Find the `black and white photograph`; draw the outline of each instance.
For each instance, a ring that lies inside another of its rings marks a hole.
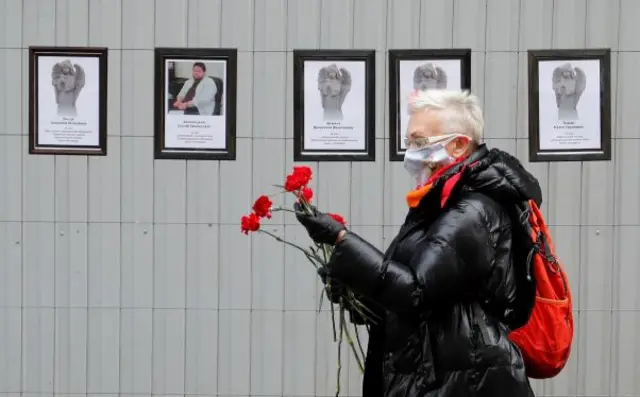
[[[106,129],[107,105],[107,72],[108,52],[106,48],[72,48],[50,47],[29,47],[29,104],[30,108],[29,125],[29,154],[107,155],[107,133]]]
[[[398,49],[389,51],[389,74],[390,88],[389,92],[390,130],[390,150],[389,157],[390,161],[402,161],[406,149],[404,141],[409,117],[408,110],[408,98],[413,91],[423,91],[433,89],[470,89],[471,69],[471,49],[453,49],[409,50]]]
[[[610,94],[610,54],[608,49],[591,49],[587,50],[529,50],[529,141],[530,161],[568,161],[607,160],[611,159]]]
[[[375,88],[374,84],[375,64],[374,50],[295,50],[294,55],[294,157],[295,161],[373,161],[375,156],[375,127],[373,110],[375,105]]]
[[[190,159],[231,160],[235,159],[235,134],[236,80],[237,51],[233,49],[190,49],[156,48],[156,61],[155,157],[159,159]]]

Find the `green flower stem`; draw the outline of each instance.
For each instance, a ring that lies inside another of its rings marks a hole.
[[[283,207],[272,207],[271,210],[271,212],[284,212],[295,213],[295,211],[291,209]]]
[[[341,356],[343,337],[343,332],[344,328],[341,326],[339,331],[338,348],[337,366],[336,387],[336,392],[335,396],[338,397],[340,394],[341,388],[341,384],[340,380],[341,372],[342,367]],[[340,299],[340,305],[342,311],[342,305],[342,299]]]
[[[359,334],[359,330],[357,325],[355,324],[353,324],[354,331],[361,356],[364,362],[364,360],[366,356],[366,354],[363,348]],[[364,371],[364,366],[361,366],[361,369],[363,373]]]
[[[259,232],[261,232],[268,235],[273,238],[277,241],[285,244],[297,249],[298,250],[302,252],[305,256],[311,260],[311,258],[315,259],[316,260],[321,263],[322,263],[322,259],[318,257],[318,256],[314,254],[309,252],[303,248],[297,245],[287,241],[276,235],[270,232],[263,229],[259,229]],[[317,267],[317,265],[312,261],[313,265]]]
[[[335,315],[334,306],[332,302],[330,302],[331,319],[332,325],[333,339],[335,343],[337,338],[336,333],[337,333],[336,328]],[[326,286],[327,290],[329,296],[331,296],[331,282],[330,278],[327,278],[327,282]]]
[[[358,351],[349,331],[345,314],[346,309],[343,307],[341,307],[340,314],[340,324],[344,331],[344,335],[346,335],[347,341],[353,353],[357,363],[361,371],[364,372],[364,367],[361,359],[359,355]]]

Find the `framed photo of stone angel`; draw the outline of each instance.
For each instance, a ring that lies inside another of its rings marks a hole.
[[[294,140],[294,161],[375,161],[375,121],[374,117],[375,97],[375,50],[294,50]]]
[[[409,116],[408,110],[408,97],[414,90],[445,89],[471,89],[471,49],[390,49],[389,54],[389,127],[390,138],[389,145],[389,161],[402,161],[406,150],[405,139]]]
[[[570,49],[568,50],[528,50],[529,132],[529,161],[534,162],[557,161],[611,161],[611,96],[610,49]]]
[[[30,46],[29,54],[29,154],[93,155],[102,156],[107,155],[107,78],[108,52],[107,48],[81,47],[42,47]]]
[[[155,97],[154,155],[156,159],[230,160],[236,160],[236,123],[237,49],[229,49],[155,48]]]

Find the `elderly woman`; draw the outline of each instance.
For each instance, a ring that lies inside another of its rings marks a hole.
[[[533,397],[519,349],[507,337],[510,327],[508,314],[517,311],[518,257],[510,208],[531,199],[541,204],[541,192],[538,182],[514,157],[495,149],[490,150],[481,143],[484,121],[477,97],[465,91],[429,90],[414,93],[410,99],[405,161],[405,168],[416,181],[416,188],[407,194],[408,214],[398,234],[384,253],[325,214],[315,211],[311,216],[298,211],[298,219],[314,241],[336,245],[325,276],[357,293],[380,310],[383,319],[371,325],[363,387],[363,397],[401,396],[406,397],[464,397],[469,396],[504,397]]]

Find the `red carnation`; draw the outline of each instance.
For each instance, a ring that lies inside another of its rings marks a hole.
[[[285,182],[284,187],[287,192],[291,192],[296,191],[300,189],[304,186],[304,180],[299,176],[301,175],[293,173],[288,175],[287,176]]]
[[[271,210],[273,203],[267,195],[262,195],[256,199],[254,203],[252,208],[255,214],[259,217],[265,217],[269,219],[272,217]]]
[[[299,194],[299,197],[303,199],[306,203],[311,203],[312,198],[314,193],[312,189],[308,187],[303,187],[305,188],[302,188]]]
[[[332,217],[335,220],[340,223],[344,225],[346,225],[346,221],[343,216],[339,215],[340,214],[328,213],[328,215]]]
[[[300,180],[303,185],[307,185],[312,178],[312,170],[310,167],[306,166],[294,166],[293,169],[293,174],[298,176]]]
[[[247,216],[243,216],[241,219],[241,232],[246,235],[250,232],[258,231],[260,227],[260,217],[254,213]]]

